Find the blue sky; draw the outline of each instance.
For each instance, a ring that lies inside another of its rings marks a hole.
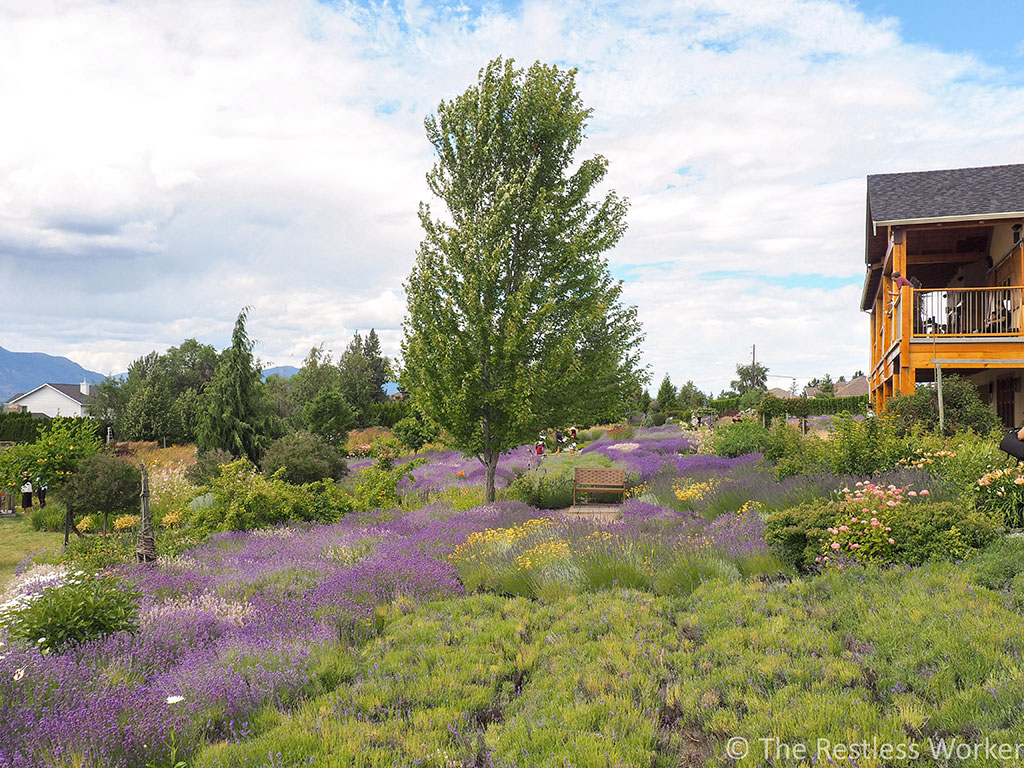
[[[1024,3],[1019,0],[973,0],[969,2],[957,0],[869,0],[855,4],[869,16],[888,16],[900,19],[900,36],[908,42],[934,46],[944,51],[969,53],[992,67],[1006,70],[1007,79],[1024,71]]]
[[[580,156],[600,153],[609,160],[608,184],[631,201],[628,232],[607,258],[648,333],[644,353],[656,386],[664,374],[718,392],[753,345],[773,373],[805,377],[848,374],[867,366],[867,321],[860,311],[866,174],[1019,162],[1024,155],[1024,57],[1021,2],[848,2],[824,0],[526,0],[517,3],[279,0],[65,0],[42,3],[0,0],[0,101],[5,107],[0,142],[0,277],[18,289],[0,330],[3,348],[66,355],[95,371],[121,372],[133,358],[193,336],[223,347],[239,308],[250,305],[250,328],[268,365],[298,364],[314,344],[341,351],[354,331],[377,327],[387,354],[399,352],[406,279],[420,238],[416,207],[430,198],[423,179],[433,160],[423,129],[424,115],[471,84],[479,68],[496,55],[577,67],[579,93],[594,113]]]

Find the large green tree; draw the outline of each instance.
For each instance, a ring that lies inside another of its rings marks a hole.
[[[426,121],[426,132],[438,156],[426,182],[447,212],[437,217],[425,203],[419,211],[424,235],[407,285],[403,381],[420,413],[444,429],[447,440],[466,454],[476,456],[486,468],[486,498],[493,501],[495,472],[500,454],[534,437],[539,428],[617,417],[644,376],[637,359],[642,335],[635,308],[622,304],[621,284],[611,278],[603,253],[617,242],[625,230],[626,202],[613,192],[594,202],[590,192],[605,179],[608,164],[602,156],[575,159],[590,112],[582,103],[575,86],[575,72],[536,63],[526,71],[498,58],[480,71],[478,82],[453,100],[443,101]]]
[[[247,458],[257,465],[274,430],[271,406],[263,391],[261,370],[253,355],[253,343],[246,332],[247,308],[239,313],[232,335],[232,345],[222,354],[220,363],[202,396],[201,411],[198,426],[197,442],[201,450],[223,449],[237,457]]]
[[[671,382],[670,377],[666,374],[660,385],[657,395],[657,401],[659,410],[663,412],[676,408],[677,392],[675,387]]]
[[[737,380],[730,381],[730,385],[737,394],[741,396],[752,390],[763,392],[767,390],[767,376],[769,369],[760,363],[753,362],[749,364],[737,364],[736,369]]]

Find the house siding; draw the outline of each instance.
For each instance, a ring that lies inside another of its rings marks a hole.
[[[86,415],[82,405],[73,401],[63,394],[49,387],[43,387],[37,391],[29,394],[19,399],[16,404],[23,410],[38,414],[44,414],[48,416],[65,416],[76,417]]]

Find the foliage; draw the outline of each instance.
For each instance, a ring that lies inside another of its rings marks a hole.
[[[63,532],[66,514],[66,510],[61,504],[48,500],[48,505],[44,508],[38,507],[34,508],[30,516],[30,523],[34,531]]]
[[[333,522],[352,509],[352,499],[331,480],[297,486],[286,482],[282,479],[259,474],[246,460],[242,459],[220,467],[220,474],[210,485],[213,503],[195,506],[190,511],[189,520],[195,530],[205,532],[262,528],[289,522]]]
[[[188,481],[197,486],[207,485],[220,474],[220,467],[235,460],[230,451],[215,448],[197,452],[196,461],[185,470],[185,475]]]
[[[51,488],[57,487],[71,477],[83,460],[93,455],[99,450],[100,440],[96,433],[96,423],[89,419],[62,418],[58,416],[42,426],[34,443],[20,443],[0,453],[0,483],[10,489],[16,490],[26,479],[31,480],[34,486],[45,485]]]
[[[766,381],[769,368],[759,363],[753,362],[749,364],[737,364],[736,369],[737,379],[731,382],[730,386],[740,397],[750,391],[764,392],[767,388]]]
[[[399,487],[404,481],[411,477],[413,470],[422,462],[415,460],[396,466],[395,461],[400,451],[400,446],[395,439],[382,438],[377,441],[374,447],[375,460],[374,464],[361,470],[358,474],[352,489],[354,507],[356,511],[386,510],[402,507],[402,496]]]
[[[954,375],[943,378],[943,412],[945,434],[952,434],[959,431],[972,430],[979,434],[987,434],[1000,427],[999,417],[981,399],[974,383],[967,379]],[[917,385],[914,394],[895,396],[886,402],[886,411],[893,413],[907,428],[920,427],[928,431],[937,431],[939,423],[938,398],[937,388],[930,384]]]
[[[39,428],[47,421],[27,412],[15,412],[0,410],[0,441],[6,442],[27,443],[33,442],[37,439]]]
[[[539,509],[563,509],[572,506],[573,496],[572,492],[574,472],[577,467],[614,467],[613,461],[601,453],[547,455],[539,466],[515,478],[508,488],[507,498],[519,500]]]
[[[980,509],[990,514],[1007,526],[1013,528],[1024,528],[1024,472],[1018,464],[1017,466],[991,470],[980,477],[974,487],[976,503]]]
[[[219,449],[229,451],[232,455],[258,463],[272,431],[271,413],[262,391],[262,374],[252,354],[253,344],[245,329],[248,309],[243,309],[238,315],[232,335],[232,346],[222,353],[221,360],[203,395],[203,405],[197,437],[197,444],[201,450]]]
[[[657,394],[656,398],[659,411],[664,412],[674,409],[676,405],[677,391],[667,374],[662,381]]]
[[[441,434],[437,426],[417,413],[413,413],[395,423],[392,428],[395,438],[406,448],[413,451],[418,451],[426,444],[436,442]]]
[[[374,422],[389,429],[394,427],[399,421],[410,416],[415,415],[408,399],[389,400],[373,404],[371,411]]]
[[[757,407],[758,413],[771,419],[776,417],[787,416],[802,418],[818,415],[833,415],[845,413],[854,414],[865,414],[868,407],[869,401],[868,395],[858,395],[845,397],[807,398],[779,398],[769,395],[764,395]]]
[[[108,378],[92,389],[91,415],[112,422],[115,434],[122,440],[132,441],[161,440],[167,443],[185,443],[195,441],[200,415],[200,397],[213,375],[218,363],[218,356],[215,348],[187,338],[179,347],[172,347],[162,354],[153,352],[132,362],[124,380]]]
[[[375,404],[382,402],[385,398],[383,386],[390,371],[389,361],[380,354],[379,342],[375,332],[372,328],[365,341],[357,331],[338,362],[340,390],[355,412],[357,426],[364,427],[371,425]]]
[[[575,88],[575,73],[536,63],[526,72],[499,58],[480,71],[478,83],[451,101],[444,101],[426,122],[427,133],[439,159],[426,178],[431,191],[446,205],[448,217],[434,217],[426,204],[419,213],[425,235],[407,285],[408,313],[405,326],[403,381],[419,411],[441,427],[455,448],[479,457],[487,472],[486,495],[493,500],[495,471],[500,454],[530,440],[539,429],[549,424],[590,423],[617,414],[641,380],[637,350],[642,337],[635,308],[622,305],[622,285],[612,279],[602,253],[615,244],[623,233],[626,204],[611,191],[597,204],[588,197],[606,176],[607,164],[602,157],[574,160],[590,111],[584,108]]]
[[[771,440],[771,433],[766,429],[755,419],[745,418],[738,422],[725,424],[715,428],[712,437],[712,452],[718,456],[733,457],[754,453],[763,453],[769,445]]]
[[[96,512],[103,513],[103,531],[109,530],[108,522],[110,514],[127,514],[138,511],[140,506],[141,474],[139,467],[130,460],[107,453],[99,453],[83,461],[76,473],[72,475],[58,492],[72,519]]]
[[[87,576],[83,574],[72,574],[63,584],[45,589],[34,599],[29,599],[19,607],[0,613],[0,624],[6,625],[10,636],[32,644],[44,652],[59,652],[76,643],[80,643],[117,632],[135,632],[138,628],[138,593],[121,579],[110,575]]]
[[[263,457],[261,467],[265,475],[274,475],[293,485],[299,485],[329,478],[336,480],[341,479],[348,471],[343,455],[338,449],[311,433],[299,431],[279,438],[269,445]]]
[[[805,503],[797,506],[771,512],[766,519],[767,541],[773,551],[786,563],[795,569],[806,570],[814,566],[816,559],[820,561],[822,554],[822,541],[837,518],[837,511],[833,502],[823,499],[818,501]]]
[[[727,412],[740,410],[741,405],[739,396],[727,397],[714,399],[710,399],[707,404],[709,408],[713,410],[716,414],[720,415]]]
[[[858,421],[847,415],[841,414],[834,418],[831,440],[832,449],[831,454],[832,470],[838,474],[852,474],[864,476],[897,466],[903,460],[915,455],[920,436],[915,430],[907,431],[893,414],[887,412],[877,416]]]

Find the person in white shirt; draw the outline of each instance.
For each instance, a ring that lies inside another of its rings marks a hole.
[[[21,504],[23,511],[32,508],[33,485],[29,478],[26,476],[21,487],[22,497],[22,504]]]

